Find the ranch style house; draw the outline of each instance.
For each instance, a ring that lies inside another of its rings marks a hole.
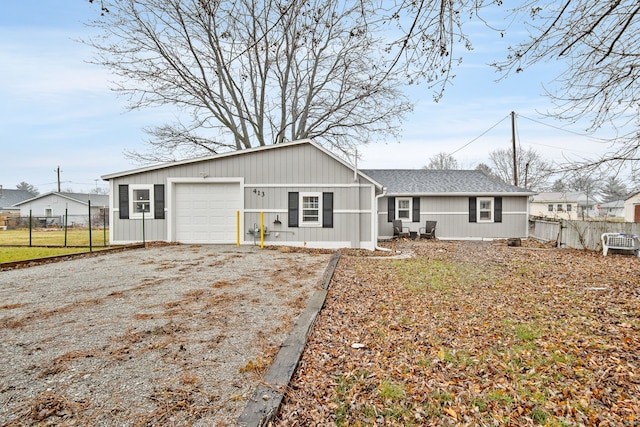
[[[479,170],[359,170],[311,139],[291,142],[152,166],[102,176],[110,185],[110,240],[113,245],[144,241],[162,241],[201,244],[254,244],[262,237],[264,244],[299,246],[318,248],[354,248],[375,249],[379,239],[393,238],[393,221],[399,219],[414,236],[427,221],[437,221],[437,237],[445,239],[495,239],[528,237],[528,200],[535,192],[493,180]]]

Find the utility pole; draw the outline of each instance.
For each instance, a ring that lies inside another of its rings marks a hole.
[[[60,173],[61,171],[59,165],[55,171],[57,172],[57,190],[59,194],[61,191],[61,186]]]
[[[518,186],[517,163],[516,145],[515,130],[515,112],[512,111],[511,114],[512,135],[513,159],[513,172],[514,186]]]

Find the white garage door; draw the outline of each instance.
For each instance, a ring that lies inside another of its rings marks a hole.
[[[236,239],[236,212],[242,208],[240,183],[183,183],[175,185],[175,240],[184,243],[234,243]]]

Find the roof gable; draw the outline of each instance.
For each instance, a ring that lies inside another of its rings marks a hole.
[[[462,194],[501,194],[508,193],[514,195],[531,195],[536,193],[526,189],[501,182],[490,177],[478,170],[460,170],[398,169],[365,169],[360,171],[383,185],[386,189],[387,194],[396,195]]]
[[[93,206],[108,206],[109,202],[109,196],[106,195],[87,193],[53,192],[49,192],[44,194],[24,200],[19,203],[16,203],[17,206],[52,196],[58,196],[68,200],[86,205],[87,205],[90,200]]]
[[[291,147],[299,145],[309,145],[322,152],[344,166],[366,179],[371,180],[371,178],[363,175],[360,171],[357,171],[355,167],[311,139],[304,139],[295,141],[234,151],[214,155],[210,156],[160,164],[150,166],[132,170],[104,175],[100,178],[104,180],[108,180],[153,171],[184,165],[200,163],[235,156],[242,156],[262,151],[275,150],[286,147]],[[381,185],[374,180],[373,184],[381,188]]]

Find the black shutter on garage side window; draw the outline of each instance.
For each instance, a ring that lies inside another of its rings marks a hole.
[[[129,219],[129,198],[128,185],[119,185],[119,219]]]
[[[298,227],[299,209],[299,192],[288,192],[288,227]]]
[[[502,197],[496,197],[494,200],[494,222],[499,223],[503,222],[502,221]]]
[[[322,224],[323,228],[333,228],[333,192],[324,192],[322,196],[323,198],[323,203]]]
[[[418,197],[414,197],[412,203],[412,222],[420,222],[420,198]]]
[[[165,200],[164,185],[160,184],[156,184],[154,187],[154,219],[165,219]]]
[[[469,200],[469,222],[477,222],[477,201],[476,197],[470,197]]]
[[[388,200],[388,222],[392,222],[395,218],[395,197],[389,197]]]

